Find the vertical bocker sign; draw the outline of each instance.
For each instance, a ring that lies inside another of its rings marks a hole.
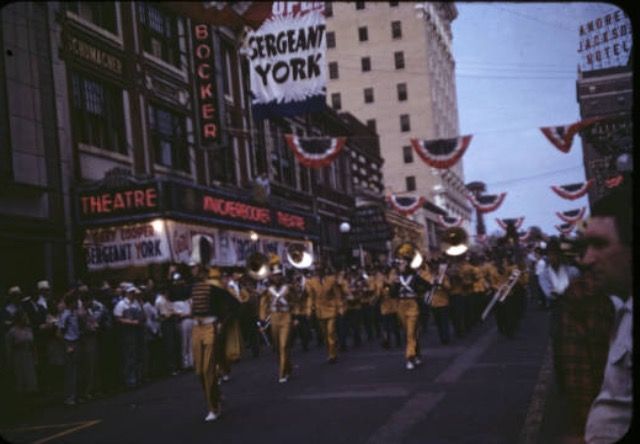
[[[199,105],[198,112],[200,123],[199,133],[202,146],[219,141],[219,136],[220,114],[217,108],[217,92],[215,88],[214,59],[210,29],[207,24],[193,24],[193,42],[195,57],[195,69],[196,73],[195,80]]]

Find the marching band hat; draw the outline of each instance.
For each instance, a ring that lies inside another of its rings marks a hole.
[[[135,285],[131,284],[125,288],[125,292],[128,293],[140,293],[140,291]]]
[[[37,283],[37,289],[40,290],[49,290],[50,288],[49,282],[46,280],[42,280]]]
[[[208,279],[220,279],[221,277],[221,272],[220,268],[216,267],[210,267],[208,271]]]
[[[283,274],[283,270],[280,264],[276,264],[271,267],[271,274],[274,275],[281,275]]]
[[[21,294],[22,292],[20,287],[18,286],[14,286],[9,288],[8,293],[9,295],[16,294]]]

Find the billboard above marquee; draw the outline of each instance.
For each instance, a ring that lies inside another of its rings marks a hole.
[[[579,26],[579,41],[578,52],[580,59],[580,70],[586,72],[628,65],[632,47],[632,26],[629,18],[620,8]]]

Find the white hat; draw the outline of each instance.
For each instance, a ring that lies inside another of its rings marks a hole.
[[[14,294],[22,293],[22,292],[19,286],[14,286],[10,288],[9,289],[8,291],[9,295]]]
[[[134,285],[131,284],[125,288],[125,292],[128,293],[134,292],[135,293],[140,293],[140,290]]]
[[[50,289],[50,285],[48,281],[46,280],[42,280],[37,283],[37,289],[40,290],[48,290]]]
[[[274,275],[281,275],[283,274],[283,270],[281,266],[279,265],[274,265],[271,270],[271,274]]]

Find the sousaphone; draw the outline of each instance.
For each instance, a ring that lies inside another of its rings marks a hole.
[[[468,234],[462,227],[451,227],[444,231],[441,236],[442,246],[443,250],[447,256],[459,256],[467,252],[468,248]]]
[[[255,280],[260,281],[269,277],[270,273],[270,261],[268,257],[264,254],[259,252],[254,252],[247,258],[246,262],[247,274]]]
[[[306,250],[305,245],[298,243],[289,245],[287,249],[287,253],[286,257],[288,261],[294,268],[301,269],[307,269],[311,267],[313,263],[314,258],[312,253]]]

